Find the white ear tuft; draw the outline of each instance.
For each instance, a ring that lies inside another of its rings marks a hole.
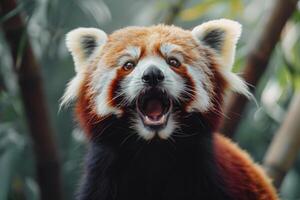
[[[198,26],[193,29],[192,33],[197,40],[202,44],[207,46],[213,49],[219,56],[220,64],[227,69],[231,70],[234,60],[235,54],[236,44],[241,34],[241,26],[238,22],[226,19],[215,20],[209,21]]]
[[[69,103],[73,101],[73,100],[77,98],[78,94],[79,90],[80,92],[80,87],[84,79],[84,73],[79,73],[67,84],[67,88],[66,88],[64,93],[60,100],[60,108],[62,108],[64,106],[68,106]]]
[[[106,42],[107,38],[107,37],[106,33],[99,29],[93,28],[78,28],[69,32],[66,36],[66,45],[68,49],[71,53],[72,54],[75,65],[75,72],[79,72],[86,62],[93,54],[96,50]]]
[[[252,94],[249,90],[249,89],[245,81],[237,75],[233,73],[232,72],[225,69],[224,69],[220,71],[225,79],[226,79],[229,85],[229,88],[233,91],[243,95],[248,98],[253,98],[255,99]]]

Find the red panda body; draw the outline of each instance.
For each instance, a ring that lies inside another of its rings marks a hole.
[[[76,75],[69,85],[63,98],[63,105],[76,98],[76,117],[90,141],[86,164],[85,175],[77,196],[78,200],[133,200],[137,199],[152,200],[198,200],[203,199],[274,200],[278,199],[275,191],[267,178],[259,167],[241,150],[227,139],[215,132],[222,114],[223,96],[227,88],[249,96],[246,85],[241,79],[230,71],[233,61],[236,43],[241,31],[240,24],[226,19],[208,22],[189,31],[173,26],[131,27],[119,30],[107,36],[102,30],[87,28],[76,29],[67,35],[67,45],[74,58]]]
[[[278,199],[275,191],[268,178],[264,173],[260,166],[254,163],[246,152],[242,151],[237,145],[232,143],[230,140],[219,134],[215,132],[214,139],[214,144],[215,154],[217,158],[217,162],[222,175],[229,190],[232,195],[235,199],[242,200],[248,200],[252,199],[263,200],[271,200]]]

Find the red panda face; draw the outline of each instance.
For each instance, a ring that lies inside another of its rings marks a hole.
[[[118,117],[129,116],[130,126],[138,135],[147,140],[157,136],[162,139],[168,139],[179,126],[182,113],[198,112],[203,114],[212,112],[216,112],[216,106],[220,103],[222,94],[227,87],[246,94],[247,90],[246,86],[237,76],[230,72],[234,54],[235,44],[240,33],[240,27],[237,23],[227,20],[219,20],[201,25],[192,31],[184,30],[173,26],[131,27],[119,30],[108,36],[103,32],[97,29],[76,29],[67,35],[67,45],[74,58],[77,75],[71,82],[63,99],[64,103],[75,97],[80,97],[88,100],[88,106],[98,120],[113,115]],[[218,88],[222,88],[221,92]]]
[[[173,27],[158,26],[147,28],[129,28],[113,33],[108,39],[102,50],[103,53],[100,59],[98,67],[95,72],[92,72],[92,87],[95,92],[95,105],[98,114],[102,116],[110,114],[122,115],[122,113],[129,110],[135,114],[132,119],[132,125],[141,136],[146,139],[152,138],[156,132],[160,138],[168,138],[176,127],[174,104],[180,105],[182,109],[202,111],[206,111],[210,105],[210,93],[211,83],[208,77],[210,72],[205,64],[204,56],[201,60],[201,48],[193,38],[192,33]],[[129,109],[129,107],[134,107],[134,109]]]

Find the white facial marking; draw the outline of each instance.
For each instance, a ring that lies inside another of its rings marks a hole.
[[[183,49],[179,46],[174,44],[169,43],[165,43],[161,45],[160,50],[163,55],[168,58],[170,57],[174,57],[178,59],[181,62],[183,62],[183,55],[179,52]]]
[[[136,59],[138,59],[140,56],[141,52],[141,48],[139,47],[134,46],[130,46],[126,48],[126,52],[131,56]]]
[[[94,100],[97,114],[101,116],[105,116],[110,114],[114,114],[119,115],[123,112],[118,108],[110,106],[110,102],[108,102],[108,97],[109,89],[111,82],[116,76],[116,69],[107,69],[107,67],[104,67],[103,63],[101,62],[98,64],[103,66],[97,68],[93,75],[92,80],[92,89],[95,96]]]
[[[118,61],[118,65],[120,66],[124,65],[127,61],[138,60],[138,57],[139,59],[141,53],[141,49],[140,47],[130,46],[128,47],[124,50],[124,55],[119,58]]]
[[[180,50],[181,48],[180,46],[173,44],[169,43],[165,43],[161,45],[160,50],[163,55],[169,55],[172,51],[176,50]]]
[[[206,90],[204,86],[204,84],[207,80],[207,79],[203,71],[201,71],[201,70],[191,66],[187,66],[188,72],[194,82],[195,86],[195,95],[194,100],[190,106],[188,108],[188,112],[196,111],[200,111],[204,112],[208,110],[210,106],[211,102],[209,94]]]

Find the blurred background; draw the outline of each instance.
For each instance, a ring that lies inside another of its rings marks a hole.
[[[131,25],[148,25],[162,23],[174,24],[189,29],[208,20],[220,18],[229,18],[239,21],[243,26],[243,33],[239,41],[234,71],[245,77],[254,93],[256,100],[250,100],[245,106],[237,105],[237,96],[228,95],[227,114],[221,129],[251,154],[255,161],[264,165],[268,173],[279,179],[278,186],[281,198],[285,200],[300,200],[300,156],[298,152],[300,144],[300,117],[300,100],[299,96],[300,78],[300,3],[294,0],[163,0],[63,0],[20,0],[16,2],[8,0],[0,0],[0,7],[0,125],[0,200],[39,199],[48,199],[43,197],[43,167],[50,155],[59,164],[56,170],[60,170],[61,179],[60,199],[72,199],[82,171],[83,155],[86,148],[85,138],[73,119],[72,108],[59,110],[59,100],[63,93],[66,84],[74,75],[73,62],[65,46],[65,33],[77,27],[98,27],[108,33],[120,28]],[[35,111],[31,109],[41,104],[47,108],[42,114],[50,117],[34,119],[42,128],[37,130],[32,126]],[[22,80],[30,80],[31,74],[37,75],[40,79],[27,85]],[[56,150],[48,151],[43,146],[48,141]],[[230,118],[232,108],[237,109]],[[33,67],[26,71],[28,63]],[[228,120],[232,120],[233,126],[228,124]],[[44,128],[52,131],[40,131]],[[52,187],[58,186],[52,181]],[[48,176],[55,177],[51,172]],[[17,17],[22,20],[12,20]],[[32,52],[28,54],[28,47]],[[36,83],[41,86],[36,88]]]

